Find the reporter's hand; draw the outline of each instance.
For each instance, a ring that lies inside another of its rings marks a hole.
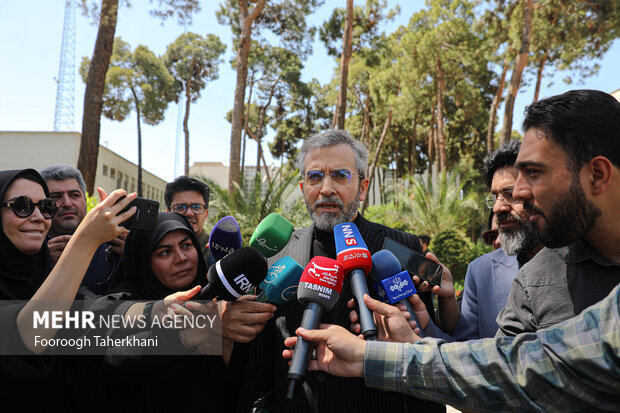
[[[414,275],[412,278],[418,292],[423,292],[430,291],[434,294],[437,294],[441,298],[450,298],[455,296],[455,290],[452,276],[448,268],[438,260],[436,256],[429,251],[426,255],[427,258],[441,266],[443,270],[442,280],[440,286],[433,286],[432,289],[427,281],[422,281],[419,277]]]
[[[223,301],[217,302],[220,306],[222,323],[222,336],[227,339],[238,342],[244,343],[252,341],[263,329],[267,321],[273,317],[277,307],[273,304],[254,302],[256,296],[252,295],[244,295],[237,300],[231,302]]]
[[[316,360],[310,360],[308,367],[309,370],[320,370],[335,376],[346,377],[363,377],[364,367],[364,358],[366,347],[366,341],[350,333],[343,327],[336,325],[321,324],[319,330],[306,330],[301,327],[297,329],[296,333],[304,339],[316,343]],[[290,337],[284,341],[285,347],[294,348],[298,337]],[[286,359],[291,359],[294,351],[289,349],[283,351],[283,357]]]
[[[51,262],[55,263],[57,262],[68,243],[71,238],[71,235],[62,235],[52,238],[48,242],[48,246],[50,253]]]
[[[378,341],[403,342],[408,342],[412,343],[420,339],[415,333],[420,333],[420,328],[424,328],[428,323],[429,318],[426,312],[426,319],[420,320],[423,326],[416,326],[414,321],[408,321],[410,314],[406,311],[406,307],[400,304],[392,305],[378,301],[365,294],[364,299],[367,306],[373,313],[374,320],[378,330]],[[351,312],[351,318],[354,323],[351,328],[354,333],[360,333],[360,327],[357,322],[357,312]],[[418,301],[424,305],[421,301],[418,296]],[[351,305],[352,300],[347,304]],[[418,310],[415,315],[419,315]]]

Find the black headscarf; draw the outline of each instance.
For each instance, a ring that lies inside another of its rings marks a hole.
[[[20,251],[5,235],[0,216],[0,299],[7,300],[25,300],[30,299],[41,285],[51,269],[51,262],[46,238],[40,250],[35,255],[27,255]],[[49,189],[40,174],[35,169],[24,169],[22,170],[10,170],[0,171],[0,202],[3,202],[6,192],[14,181],[19,178],[31,180],[41,185],[47,197],[49,197]]]
[[[119,272],[126,282],[126,287],[135,299],[146,300],[161,299],[177,291],[163,285],[156,276],[151,267],[151,257],[154,250],[161,240],[169,233],[176,230],[184,230],[189,236],[198,254],[198,268],[196,280],[185,289],[189,289],[199,284],[203,286],[207,283],[207,269],[198,240],[191,226],[184,217],[177,213],[159,212],[155,229],[151,232],[141,231],[131,231],[126,240]]]

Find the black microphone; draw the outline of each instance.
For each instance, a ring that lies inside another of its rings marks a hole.
[[[300,302],[305,305],[301,323],[302,328],[310,330],[318,328],[323,311],[331,311],[337,302],[339,298],[343,282],[343,266],[337,261],[328,257],[316,256],[306,266],[300,280],[297,292],[297,296]],[[311,352],[314,344],[298,336],[294,352],[288,372],[288,380],[287,399],[293,399],[297,383],[304,380]]]
[[[209,300],[215,297],[229,301],[235,300],[245,294],[251,293],[258,284],[265,279],[267,272],[267,262],[263,255],[257,250],[251,247],[244,247],[234,251],[212,265],[208,272],[208,283],[193,300]]]
[[[337,255],[337,260],[344,266],[344,272],[350,280],[351,287],[356,306],[362,333],[365,339],[373,341],[377,339],[377,329],[372,313],[368,308],[363,298],[363,294],[368,294],[368,288],[366,278],[372,267],[371,255],[357,227],[354,223],[345,223],[334,226],[334,230],[335,243]]]

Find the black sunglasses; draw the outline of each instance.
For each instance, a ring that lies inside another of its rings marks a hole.
[[[494,241],[497,239],[498,235],[498,230],[489,230],[482,233],[482,237],[485,244],[489,246],[493,246]]]
[[[0,207],[10,207],[17,217],[25,218],[29,217],[34,211],[35,207],[38,207],[42,215],[46,219],[51,219],[57,212],[59,208],[54,200],[47,198],[34,203],[28,196],[20,196],[11,201],[0,203]]]

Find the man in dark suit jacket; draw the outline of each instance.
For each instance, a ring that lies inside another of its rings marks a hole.
[[[286,247],[278,254],[269,260],[269,265],[284,256],[290,256],[304,267],[314,255],[336,258],[333,227],[339,223],[352,222],[356,224],[370,252],[374,253],[381,249],[385,238],[390,237],[421,253],[421,244],[416,236],[368,221],[358,213],[359,203],[366,198],[369,181],[366,177],[367,167],[367,150],[362,143],[353,139],[345,131],[329,130],[307,139],[302,146],[299,162],[302,180],[300,184],[308,212],[313,222],[311,226],[295,231]],[[296,300],[280,305],[273,319],[269,321],[263,332],[244,349],[247,359],[244,363],[245,371],[239,401],[239,411],[249,411],[251,402],[272,390],[269,411],[319,412],[370,412],[387,411],[410,412],[444,412],[444,406],[391,392],[379,391],[365,387],[363,380],[334,377],[321,372],[309,372],[304,383],[292,401],[285,400],[286,392],[288,364],[282,357],[284,339],[293,334],[300,325],[304,307]],[[333,310],[324,314],[321,321],[348,327],[350,323],[347,303],[352,297],[350,283],[345,279],[340,299]],[[430,294],[421,294],[430,314],[434,315]]]

